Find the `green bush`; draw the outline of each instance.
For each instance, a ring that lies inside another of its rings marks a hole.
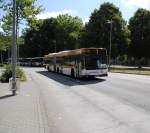
[[[13,77],[12,76],[12,66],[10,65],[6,65],[5,64],[4,69],[1,76],[0,77],[0,81],[3,82],[9,82],[9,78]],[[18,66],[16,68],[16,77],[20,78],[20,81],[26,81],[26,76],[23,70]]]

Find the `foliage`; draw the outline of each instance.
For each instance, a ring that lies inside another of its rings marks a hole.
[[[78,40],[80,33],[83,27],[83,24],[81,19],[77,17],[73,17],[66,14],[67,15],[60,15],[56,18],[51,18],[43,20],[39,20],[36,27],[39,27],[37,28],[31,28],[27,30],[25,36],[24,35],[25,41],[25,45],[21,48],[23,49],[27,49],[26,55],[27,53],[29,57],[35,56],[42,56],[51,52],[55,52],[55,47],[56,45],[56,50],[57,52],[62,50],[71,49],[77,48],[78,46],[77,40]]]
[[[87,23],[86,28],[84,35],[84,41],[83,41],[87,46],[88,47],[104,47],[108,49],[109,51],[110,37],[110,23],[108,23],[108,21],[112,21],[112,56],[115,57],[119,55],[125,54],[128,43],[128,38],[127,40],[128,35],[127,28],[126,24],[122,17],[121,13],[117,7],[110,3],[105,3],[101,5],[99,9],[95,9],[90,18],[89,23]]]
[[[128,59],[133,57],[141,59],[142,57],[146,58],[150,58],[150,52],[149,54],[150,46],[150,35],[149,37],[150,31],[150,11],[143,9],[138,9],[134,16],[130,19],[129,24],[123,19],[122,14],[119,9],[119,8],[114,5],[110,3],[105,3],[100,6],[99,9],[95,9],[91,14],[89,22],[84,25],[82,21],[79,17],[73,17],[69,15],[60,15],[56,18],[51,18],[43,20],[35,20],[35,15],[41,11],[38,7],[34,6],[33,10],[28,9],[33,6],[36,0],[20,0],[22,1],[16,0],[20,3],[19,6],[24,5],[21,7],[19,7],[20,17],[18,18],[26,19],[29,26],[26,30],[23,35],[24,39],[24,44],[20,48],[21,57],[25,57],[42,56],[51,52],[59,51],[72,49],[84,47],[105,47],[109,52],[110,44],[110,23],[107,21],[112,22],[112,49],[111,53],[112,53],[111,57],[115,59],[117,57],[124,57],[124,55],[127,55],[123,62],[127,63]],[[10,21],[7,21],[8,25]]]
[[[0,81],[3,82],[7,82],[10,80],[8,79],[12,77],[12,66],[10,65],[6,65],[3,71],[1,76],[0,77]],[[20,78],[21,81],[26,81],[26,76],[23,70],[18,66],[16,68],[16,77]]]
[[[150,33],[150,11],[149,11],[145,9],[138,9],[135,13],[133,17],[130,19],[129,24],[129,28],[131,32],[131,39],[130,54],[135,57],[139,58],[139,59],[143,57],[148,58],[150,58],[150,35],[149,37]]]
[[[60,49],[61,50],[74,49],[76,46],[76,40],[78,39],[79,33],[82,29],[83,27],[83,23],[81,19],[77,17],[73,17],[68,15],[60,15],[56,18],[57,24],[57,31],[56,38],[60,37],[59,38],[59,41],[57,38],[58,42],[57,40],[59,46],[61,46]],[[63,42],[63,46],[62,44]]]
[[[13,18],[11,14],[6,13],[5,17],[4,15],[2,19],[2,24],[1,25],[3,26],[1,26],[5,34],[9,36],[12,34],[12,26]]]
[[[3,35],[1,32],[0,35],[0,63],[3,64],[3,53],[7,51],[8,48],[9,50],[11,42],[11,37],[9,36]]]
[[[0,51],[5,51],[10,47],[11,43],[11,37],[10,36],[6,36],[1,33],[0,34]]]
[[[37,28],[35,27],[37,22],[36,19],[36,15],[40,13],[43,10],[41,6],[38,6],[34,3],[38,0],[16,0],[16,36],[17,44],[22,44],[24,40],[20,37],[18,37],[19,33],[19,27],[21,23],[26,21],[28,26],[32,27]],[[7,0],[0,0],[0,6],[2,10],[3,8],[3,13],[4,13],[1,24],[1,28],[4,30],[3,34],[8,37],[5,38],[10,38],[11,35],[12,37],[13,14],[13,1]],[[10,45],[10,41],[7,39],[8,42],[3,43],[5,42],[3,40],[1,44],[0,43],[0,47],[5,48],[7,47],[7,43],[9,43],[9,47]],[[2,51],[1,53],[1,61],[2,59]]]
[[[36,18],[35,16],[41,12],[43,10],[41,6],[36,6],[35,4],[36,0],[16,0],[16,26],[18,30],[19,24],[22,22],[20,21],[25,21],[25,20],[27,21],[29,26],[34,27],[36,22]],[[2,23],[2,27],[5,33],[8,34],[12,34],[12,29],[11,31],[12,27],[13,5],[12,1],[6,0],[2,0],[1,4],[4,12],[5,12],[5,14],[2,19],[3,25]]]

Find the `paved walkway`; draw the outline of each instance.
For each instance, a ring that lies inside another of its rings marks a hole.
[[[111,67],[118,68],[138,68],[138,66],[130,66],[118,65],[111,65]],[[150,70],[150,67],[143,67],[142,65],[142,68],[149,70]]]
[[[124,74],[114,74],[110,73],[108,77],[103,79],[87,80],[76,80],[59,74],[49,73],[42,68],[28,68],[24,69],[28,76],[28,81],[21,84],[21,89],[18,95],[14,96],[9,95],[12,94],[8,91],[9,85],[0,83],[0,133],[149,133],[150,131],[150,99],[149,101],[150,93],[150,76],[143,76]]]
[[[49,129],[47,125],[48,125],[46,120],[45,111],[43,106],[38,87],[34,84],[32,83],[32,79],[29,77],[27,82],[23,83],[21,83],[21,91],[19,91],[19,94],[15,96],[11,96],[11,92],[9,90],[9,85],[6,83],[0,83],[0,133],[49,133]]]

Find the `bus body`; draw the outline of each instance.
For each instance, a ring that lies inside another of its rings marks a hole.
[[[39,67],[43,66],[43,57],[34,57],[30,58],[19,58],[19,62],[21,66],[30,66]]]
[[[30,58],[31,66],[40,67],[44,66],[43,65],[43,57],[32,57],[34,58]]]
[[[50,71],[61,73],[67,75],[74,77],[84,77],[89,76],[87,77],[94,76],[107,76],[108,71],[107,64],[107,50],[104,48],[83,48],[79,49],[66,51],[62,51],[57,53],[51,53],[47,55],[45,55],[44,59],[45,65],[44,65],[47,70]]]

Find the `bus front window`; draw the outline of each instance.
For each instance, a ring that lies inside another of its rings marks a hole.
[[[85,57],[85,69],[90,70],[99,69],[103,69],[107,68],[107,59],[106,61],[107,58],[103,56],[101,56],[94,54],[86,54]]]

